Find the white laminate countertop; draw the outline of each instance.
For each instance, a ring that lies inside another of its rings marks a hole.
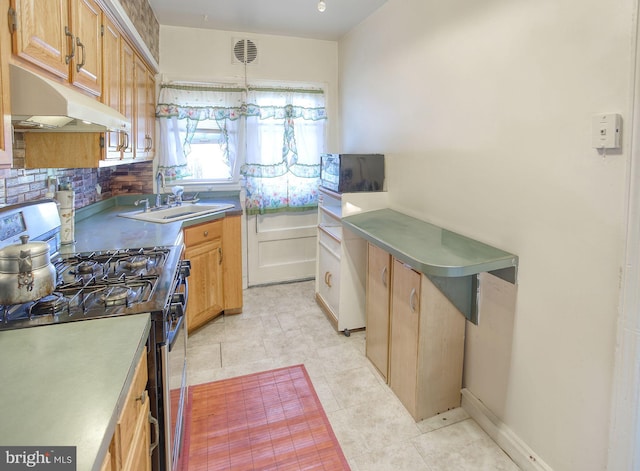
[[[98,470],[103,461],[140,354],[144,351],[150,327],[150,314],[96,319],[0,332],[0,445],[5,446],[77,446],[77,471]]]

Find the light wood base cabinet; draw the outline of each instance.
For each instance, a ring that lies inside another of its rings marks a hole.
[[[414,270],[374,244],[368,244],[367,299],[366,355],[386,380],[393,391],[416,421],[421,420],[460,406],[466,319],[426,276]]]
[[[146,389],[148,376],[147,371],[147,355],[145,350],[137,365],[132,382],[119,417],[109,450],[100,470],[105,471],[147,471],[151,470],[150,449],[150,409],[148,393]]]
[[[10,168],[13,160],[13,149],[11,119],[10,92],[9,81],[9,64],[7,60],[0,60],[0,169],[5,168]],[[8,58],[11,53],[11,38],[7,28],[0,28],[0,57]],[[7,0],[1,0],[0,7],[4,12],[8,5]]]
[[[185,251],[185,258],[191,261],[191,272],[189,278],[189,299],[187,305],[187,327],[189,334],[224,311],[222,264],[223,259],[222,250],[222,234],[223,224],[222,220],[217,220],[184,229]]]
[[[184,229],[185,258],[191,261],[191,273],[189,277],[189,300],[187,306],[187,328],[190,333],[221,314],[236,314],[242,312],[242,268],[240,216],[229,216],[217,220],[189,227]]]
[[[386,381],[388,377],[389,343],[390,319],[391,255],[373,244],[368,244],[368,266],[366,292],[366,355]]]
[[[390,355],[389,368],[389,385],[417,422],[418,421],[460,406],[464,350],[465,318],[435,286],[426,276],[415,271],[394,258],[392,271]]]
[[[222,251],[224,257],[222,265],[223,267],[224,291],[224,308],[225,314],[237,314],[242,312],[243,304],[242,265],[242,245],[241,216],[226,216],[223,220],[223,228]]]

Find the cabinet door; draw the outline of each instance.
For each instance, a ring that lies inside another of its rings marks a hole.
[[[135,436],[133,438],[130,452],[122,468],[123,471],[150,471],[151,467],[151,462],[149,450],[150,448],[150,426],[148,418],[149,413],[147,405],[147,411],[141,411],[138,417],[138,422]]]
[[[318,295],[328,309],[335,325],[337,327],[340,305],[340,242],[335,240],[328,234],[321,230],[319,231],[318,264]]]
[[[121,146],[122,156],[123,159],[132,159],[134,156],[134,139],[136,124],[134,117],[134,90],[135,86],[134,75],[135,51],[126,41],[121,39],[121,50],[120,55],[121,63],[120,98],[121,102],[120,107],[120,111],[131,123],[131,128],[129,132],[125,133],[123,137],[124,141]]]
[[[394,259],[393,264],[391,312],[391,334],[390,349],[389,382],[391,388],[410,413],[415,417],[417,404],[417,386],[418,346],[420,321],[420,287],[421,279],[420,274],[401,262]]]
[[[114,109],[120,111],[121,109],[121,74],[120,45],[121,37],[120,32],[111,20],[104,15],[103,23],[104,27],[103,43],[103,85],[102,102]],[[122,132],[107,132],[105,136],[106,160],[119,160],[122,158],[121,147],[124,141],[124,136]]]
[[[71,83],[76,86],[96,96],[100,96],[102,91],[102,10],[94,0],[71,0],[71,6],[72,22],[75,39],[76,53],[71,66]]]
[[[191,272],[189,278],[189,298],[187,306],[187,328],[190,332],[214,318],[224,310],[224,295],[222,257],[222,220],[186,228],[184,232],[186,249],[185,258],[191,261]]]
[[[146,138],[147,142],[146,151],[146,158],[153,158],[155,155],[155,130],[156,120],[155,116],[156,94],[156,87],[155,74],[149,69],[147,69],[147,73],[146,92],[147,94],[145,111],[146,121]]]
[[[75,47],[72,43],[73,36],[68,23],[69,13],[67,0],[12,0],[11,4],[16,16],[13,37],[13,53],[23,59],[48,71],[65,80],[69,80],[69,65],[71,50]]]
[[[226,314],[238,313],[242,311],[243,303],[242,271],[242,246],[241,223],[241,216],[227,216],[223,219],[222,260],[224,282],[224,309]]]
[[[5,168],[10,168],[12,164],[12,139],[11,120],[10,97],[8,59],[10,55],[10,38],[6,28],[0,28],[0,56],[3,60],[0,60],[0,169]]]
[[[151,100],[155,101],[155,81],[153,82],[154,92],[153,99],[150,92],[152,76],[143,60],[136,54],[134,57],[134,78],[135,82],[134,93],[134,114],[135,126],[134,143],[135,147],[134,156],[136,160],[143,160],[152,156],[151,151],[150,123],[151,119],[150,114]]]
[[[366,355],[387,381],[388,374],[389,337],[390,317],[390,307],[391,255],[384,250],[372,244],[368,244],[368,266],[366,290]]]

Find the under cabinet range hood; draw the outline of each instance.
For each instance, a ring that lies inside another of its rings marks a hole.
[[[97,132],[131,130],[131,123],[127,118],[110,107],[79,92],[38,75],[21,67],[10,64],[10,81],[12,120],[15,127],[25,131],[70,132]]]

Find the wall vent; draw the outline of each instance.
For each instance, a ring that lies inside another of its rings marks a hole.
[[[232,46],[232,63],[237,64],[249,64],[256,65],[258,62],[258,49],[256,41],[249,39],[242,39],[234,38]]]

